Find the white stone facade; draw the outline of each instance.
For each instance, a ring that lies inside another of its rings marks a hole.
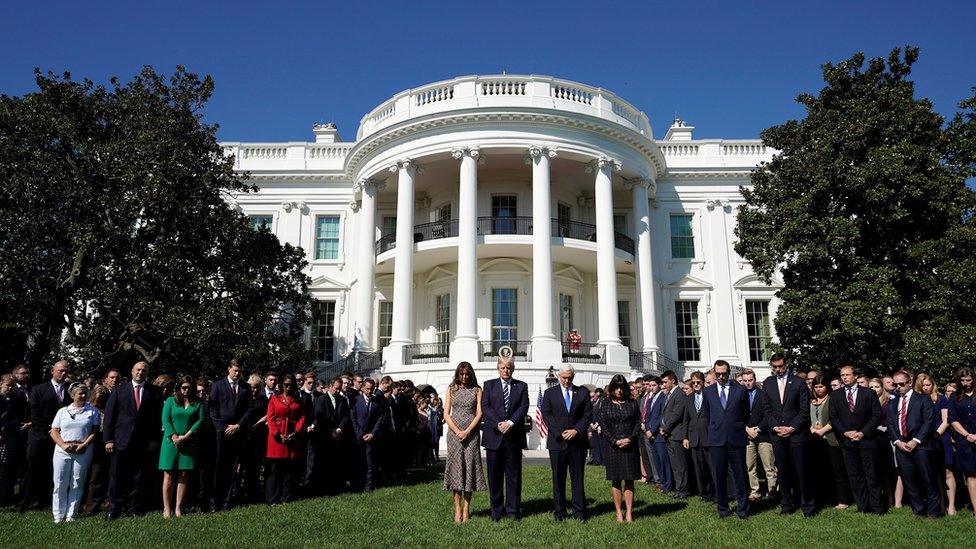
[[[736,209],[743,201],[738,187],[749,184],[749,171],[774,153],[757,140],[694,140],[691,128],[677,120],[662,139],[655,139],[645,114],[607,90],[549,77],[503,75],[462,77],[404,91],[364,116],[354,142],[342,142],[334,125],[315,125],[315,142],[223,144],[261,191],[235,198],[236,206],[286,241],[307,250],[312,295],[323,303],[308,339],[325,361],[337,361],[352,352],[381,353],[382,372],[444,389],[460,360],[472,362],[481,381],[495,374],[493,353],[500,340],[517,340],[517,377],[530,383],[532,404],[552,365],[574,360],[578,382],[604,386],[616,372],[634,378],[642,369],[705,368],[718,359],[768,372],[761,352],[771,339],[777,287],[762,284],[733,248]],[[567,329],[578,328],[584,344],[577,353],[564,343]]]

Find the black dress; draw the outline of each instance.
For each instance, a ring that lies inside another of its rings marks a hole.
[[[639,434],[640,418],[637,402],[631,400],[616,404],[609,399],[605,399],[600,407],[599,418],[602,434],[607,439],[609,448],[603,457],[606,468],[606,479],[612,481],[635,480],[641,477],[639,447],[637,438]],[[614,442],[628,437],[632,442],[625,448],[619,448]]]

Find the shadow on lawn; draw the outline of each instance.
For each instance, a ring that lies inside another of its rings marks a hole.
[[[649,504],[645,501],[637,500],[634,504],[634,517],[646,517],[659,516],[680,511],[687,507],[687,503],[682,501],[658,503]],[[536,515],[553,514],[553,503],[551,498],[538,498],[522,502],[522,516],[525,518]],[[587,498],[587,513],[589,518],[615,514],[615,509],[612,501],[602,501],[597,504],[595,499]],[[471,516],[490,516],[490,509],[484,509],[473,512]],[[571,507],[566,512],[571,513]]]

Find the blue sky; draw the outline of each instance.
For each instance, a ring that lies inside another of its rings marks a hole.
[[[206,111],[208,121],[219,123],[221,140],[267,141],[312,140],[311,124],[334,119],[345,139],[353,138],[361,116],[400,90],[455,76],[498,72],[548,74],[610,89],[648,114],[656,135],[661,138],[676,113],[696,127],[696,137],[755,138],[766,127],[803,114],[794,100],[798,92],[820,89],[820,63],[840,60],[859,50],[876,57],[905,44],[920,45],[923,54],[913,74],[919,95],[930,98],[940,112],[948,115],[976,83],[976,2],[702,2],[417,2],[129,2],[18,2],[5,5],[0,25],[0,92],[15,96],[33,90],[32,68],[61,71],[103,82],[114,74],[128,80],[145,63],[167,72],[178,64],[215,77],[216,92]]]

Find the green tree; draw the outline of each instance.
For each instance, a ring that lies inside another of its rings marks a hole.
[[[309,357],[298,339],[308,321],[306,262],[302,250],[280,242],[266,230],[252,231],[245,217],[230,207],[229,197],[254,190],[234,168],[216,140],[216,126],[202,123],[202,110],[213,91],[212,79],[202,79],[180,67],[168,79],[147,67],[128,84],[113,79],[108,87],[35,71],[38,90],[20,97],[0,96],[0,265],[0,309],[5,312],[4,325],[20,332],[27,342],[29,362],[35,371],[54,356],[69,354],[81,360],[83,370],[91,371],[109,366],[127,367],[140,358],[149,361],[155,371],[212,374],[235,355],[260,366],[302,361]]]
[[[948,125],[926,99],[916,98],[910,71],[918,56],[918,48],[894,49],[888,57],[867,60],[860,53],[841,63],[822,65],[825,85],[818,95],[802,94],[797,99],[805,108],[805,117],[761,132],[764,143],[781,152],[751,174],[752,188],[742,188],[746,203],[738,212],[736,251],[749,261],[760,276],[768,280],[778,270],[785,282],[775,323],[780,345],[804,364],[829,369],[847,360],[870,371],[885,372],[904,365],[933,372],[944,379],[957,366],[976,357],[976,264],[976,228],[973,224],[974,194],[965,181],[973,175],[976,127],[973,98],[960,104],[962,110]]]

